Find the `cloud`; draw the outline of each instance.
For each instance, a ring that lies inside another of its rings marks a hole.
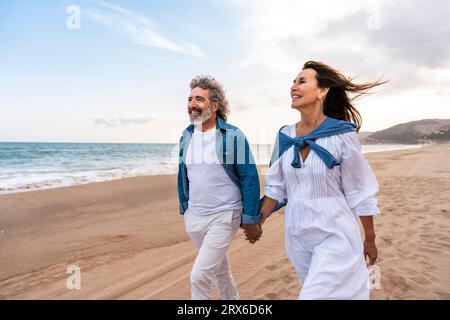
[[[102,118],[97,118],[93,119],[95,125],[108,127],[109,128],[123,127],[133,125],[141,125],[146,124],[155,120],[155,119],[147,117],[143,118],[108,118],[110,119]]]
[[[144,16],[133,11],[120,6],[108,3],[104,1],[99,1],[100,6],[95,8],[90,7],[86,9],[86,14],[89,19],[104,26],[105,27],[125,36],[133,42],[139,44],[151,47],[164,49],[170,51],[184,54],[196,57],[202,59],[208,59],[207,55],[198,47],[194,44],[187,42],[180,41],[176,42],[163,35],[158,26],[155,22]]]
[[[147,27],[152,29],[157,28],[157,25],[152,21],[148,18],[142,15],[138,14],[131,10],[121,7],[117,5],[111,4],[104,1],[99,1],[98,3],[102,6],[121,15],[125,17],[125,16],[131,18],[131,19],[136,21]]]
[[[113,28],[113,23],[112,19],[109,18],[96,12],[91,9],[88,9],[87,13],[88,17],[97,22],[103,25],[111,28],[112,26]]]
[[[450,4],[444,0],[438,0],[432,3],[423,0],[373,1],[350,0],[337,2],[325,0],[310,2],[287,0],[280,2],[265,0],[243,2],[235,0],[227,2],[242,11],[240,16],[246,16],[238,31],[245,44],[243,58],[240,63],[245,72],[252,72],[259,69],[270,75],[270,82],[274,85],[284,82],[288,86],[287,79],[292,79],[307,60],[318,60],[329,64],[358,81],[373,81],[381,78],[391,81],[381,89],[385,92],[397,92],[420,88],[445,88],[444,82],[436,77],[436,71],[450,69],[450,27]],[[277,100],[282,96],[278,92],[271,91]],[[246,82],[260,85],[257,80]],[[255,79],[268,78],[259,75]]]
[[[390,2],[373,10],[378,20],[378,27],[374,28],[365,27],[367,23],[367,15],[365,10],[361,9],[344,17],[340,17],[328,23],[326,28],[316,35],[325,42],[331,42],[352,43],[361,44],[363,49],[382,51],[386,60],[406,62],[413,65],[434,68],[446,67],[450,66],[450,42],[446,41],[450,36],[450,22],[447,18],[450,14],[450,7],[445,0],[434,1],[432,6],[429,2],[420,0],[408,1],[403,0]]]

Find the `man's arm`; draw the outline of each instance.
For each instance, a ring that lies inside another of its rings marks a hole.
[[[244,228],[247,238],[251,243],[255,243],[260,237],[262,233],[261,227],[259,224],[260,220],[259,209],[259,201],[260,189],[259,178],[257,168],[247,140],[243,133],[239,131],[240,135],[235,139],[235,146],[237,146],[236,159],[235,168],[241,185],[243,205],[244,208],[242,218],[242,227]],[[244,140],[244,150],[239,150],[238,138]],[[238,153],[245,151],[244,158],[240,157]],[[238,163],[243,160],[244,163]]]

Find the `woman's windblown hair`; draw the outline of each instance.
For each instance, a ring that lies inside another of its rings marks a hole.
[[[385,83],[388,81],[378,81],[367,83],[354,83],[351,78],[348,78],[333,68],[320,62],[313,61],[309,61],[304,64],[303,69],[312,69],[316,71],[317,75],[318,86],[322,88],[326,87],[330,88],[323,102],[324,114],[331,117],[342,120],[354,122],[357,126],[357,132],[361,128],[362,122],[361,115],[353,105],[352,101],[364,95],[369,94],[368,90]],[[355,94],[351,98],[349,94]]]

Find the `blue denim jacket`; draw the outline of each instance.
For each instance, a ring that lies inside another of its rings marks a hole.
[[[227,123],[219,117],[216,118],[216,151],[219,159],[223,167],[230,178],[237,186],[241,192],[243,204],[243,211],[241,217],[241,224],[254,224],[259,223],[260,219],[259,212],[259,203],[260,189],[258,173],[247,139],[240,129]],[[191,123],[184,131],[179,143],[179,160],[178,183],[179,208],[180,214],[184,214],[188,207],[189,193],[189,183],[187,175],[187,170],[185,162],[186,152],[192,135],[194,131],[194,127]]]

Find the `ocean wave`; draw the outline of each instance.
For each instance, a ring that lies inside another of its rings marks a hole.
[[[0,194],[4,194],[55,188],[64,187],[97,182],[116,180],[132,177],[171,174],[176,174],[178,167],[176,164],[163,164],[149,167],[137,168],[117,168],[113,170],[107,170],[103,169],[91,171],[59,172],[40,173],[8,175],[4,175],[0,174]]]

